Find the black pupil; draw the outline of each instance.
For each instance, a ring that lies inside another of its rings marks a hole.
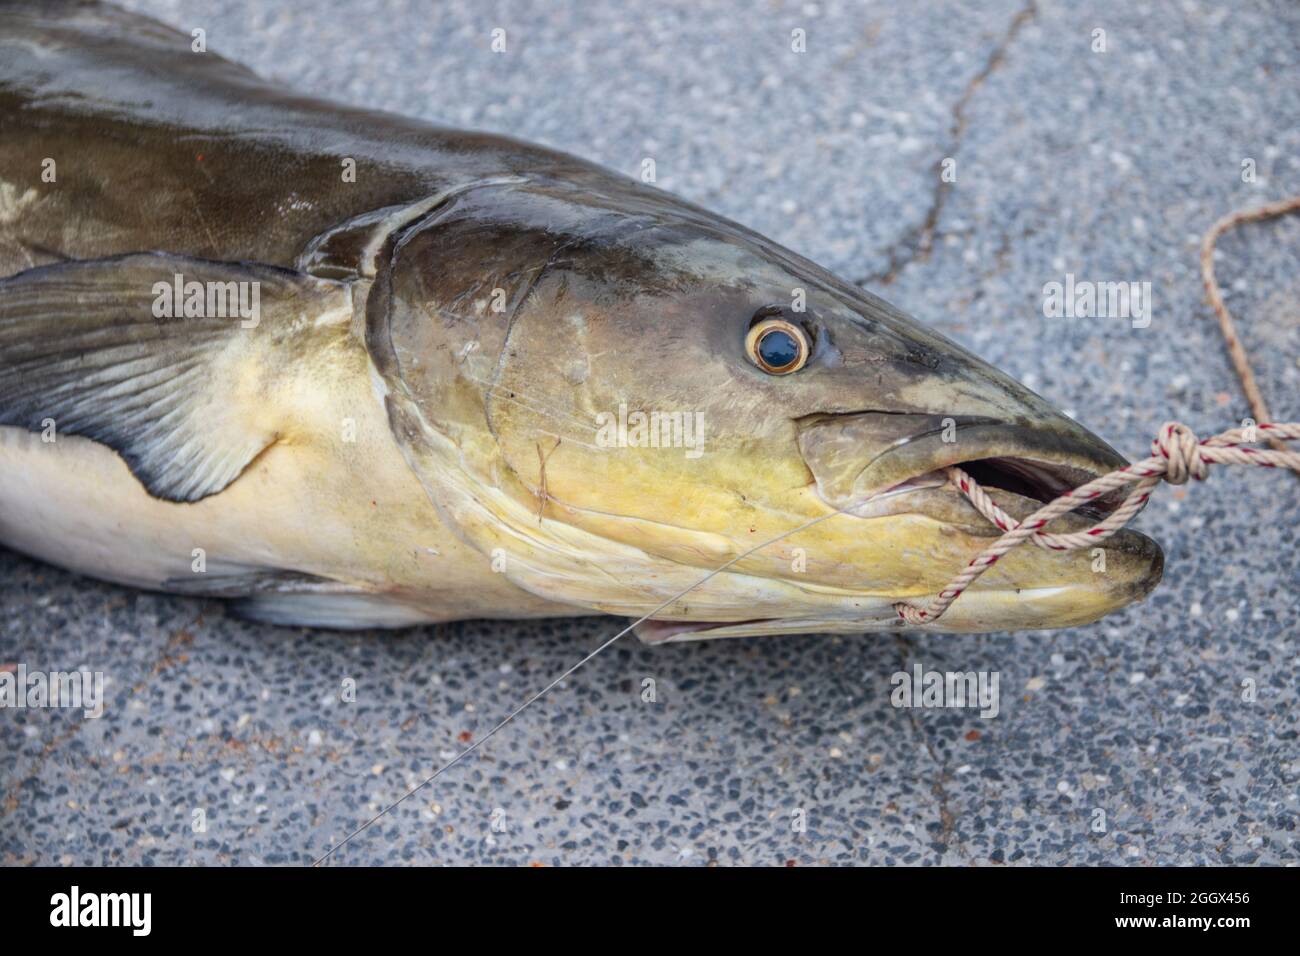
[[[760,357],[767,366],[777,369],[782,369],[793,364],[797,360],[799,353],[799,346],[791,334],[783,330],[775,329],[764,334],[759,341],[758,350]]]

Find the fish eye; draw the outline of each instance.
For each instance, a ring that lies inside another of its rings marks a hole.
[[[799,327],[781,318],[766,318],[754,323],[746,338],[746,350],[751,360],[761,369],[769,374],[783,375],[798,371],[806,363],[810,350],[807,334]]]

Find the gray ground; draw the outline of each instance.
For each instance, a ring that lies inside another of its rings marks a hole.
[[[1169,416],[1208,435],[1247,414],[1194,270],[1198,236],[1220,213],[1300,191],[1300,7],[1293,3],[982,2],[752,4],[659,0],[632,13],[625,4],[348,2],[307,4],[134,1],[183,30],[204,26],[212,48],[299,88],[352,102],[535,139],[634,174],[645,155],[656,159],[660,185],[734,217],[871,287],[1007,369],[1135,457]],[[1167,548],[1167,580],[1150,601],[1086,629],[967,638],[825,637],[751,639],[650,649],[629,639],[595,661],[465,762],[338,852],[338,863],[1195,863],[1298,861],[1296,481],[1282,474],[1218,471],[1208,486],[1163,491],[1139,522]],[[238,622],[213,603],[131,592],[0,552],[0,662],[107,672],[108,712],[97,722],[54,711],[0,712],[0,862],[300,864],[311,859],[612,632],[612,618],[517,624],[474,622],[399,634],[293,631]],[[1298,416],[1300,219],[1243,229],[1223,242],[1218,269],[1279,419]],[[970,711],[893,709],[889,675],[918,661],[930,669],[999,671],[1003,710],[989,721]],[[1152,282],[1156,310],[1149,329],[1114,320],[1044,320],[1043,284],[1065,276]],[[933,168],[944,156],[957,159],[957,183],[941,189]],[[357,702],[339,703],[335,691],[345,676],[358,681]],[[507,29],[508,53],[488,52],[492,28]],[[792,28],[807,30],[807,54],[789,52]],[[658,704],[640,702],[644,677],[658,680]],[[193,809],[207,811],[207,833],[191,832]],[[1244,158],[1255,159],[1258,182],[1242,183]],[[1095,28],[1106,30],[1107,52],[1090,50]],[[807,811],[807,832],[791,830],[794,809]]]

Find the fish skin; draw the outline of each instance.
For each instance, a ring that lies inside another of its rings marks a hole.
[[[751,545],[910,476],[968,457],[1024,456],[1082,476],[1124,463],[1108,446],[1009,378],[881,300],[741,226],[668,194],[568,155],[492,134],[469,133],[282,92],[214,53],[193,54],[188,35],[105,4],[0,4],[0,277],[46,266],[77,276],[76,265],[151,249],[172,257],[281,267],[347,287],[355,312],[304,337],[296,300],[273,303],[262,334],[223,345],[212,388],[227,382],[250,416],[286,422],[234,480],[213,490],[199,482],[147,482],[129,450],[70,434],[51,447],[35,437],[35,415],[0,430],[0,542],[93,576],[153,589],[244,596],[243,613],[269,621],[343,627],[394,626],[467,617],[530,617],[605,612],[638,617]],[[739,563],[657,617],[687,624],[683,634],[643,628],[646,640],[897,627],[892,602],[929,595],[986,542],[992,531],[948,490],[905,494],[871,518],[838,517]],[[1160,578],[1162,556],[1154,542],[1128,531],[1106,543],[1110,572],[1094,574],[1085,555],[1016,551],[955,606],[938,629],[972,631],[1082,624],[1146,595]],[[697,411],[708,424],[709,452],[694,460],[659,449],[594,447],[595,416],[626,406]],[[816,345],[808,368],[789,377],[768,377],[745,360],[740,343],[756,310],[788,302],[794,287],[806,292]],[[891,424],[952,418],[971,424],[952,448],[889,429]],[[219,571],[206,590],[190,567],[198,547]],[[238,391],[270,368],[282,370],[273,390]],[[203,489],[202,499],[169,501],[157,492],[171,486]],[[1028,513],[1029,499],[1009,493],[998,499],[1013,515]],[[811,555],[812,573],[791,574],[793,548]],[[45,157],[58,159],[57,185],[40,179]],[[6,366],[0,310],[0,387],[19,365]],[[355,183],[341,176],[344,160],[356,162]]]
[[[6,3],[0,36],[5,51],[0,70],[0,169],[17,198],[35,190],[40,203],[9,228],[9,241],[79,260],[150,249],[215,259],[256,261],[290,268],[309,241],[347,219],[381,207],[409,204],[465,182],[529,170],[576,176],[600,174],[596,167],[565,155],[496,136],[447,129],[385,113],[361,111],[275,89],[247,70],[213,53],[193,54],[189,37],[159,23],[106,4]],[[61,177],[71,188],[51,191],[41,182],[42,158],[65,157]],[[17,246],[0,259],[0,273],[9,274],[32,265]],[[345,183],[340,173],[343,158],[356,160],[356,183]],[[90,168],[77,168],[89,141],[96,146]]]

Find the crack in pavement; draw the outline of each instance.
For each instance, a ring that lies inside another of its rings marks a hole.
[[[941,758],[916,717],[916,708],[908,707],[908,715],[913,731],[919,736],[929,755],[938,768],[938,774],[931,782],[931,791],[938,804],[940,829],[939,841],[941,847],[940,856],[952,849],[963,859],[968,859],[968,854],[960,842],[954,844],[952,839],[955,833],[956,818],[951,809],[947,784],[951,778],[947,768],[947,761]],[[902,658],[902,670],[906,672],[914,649],[908,637],[903,634],[896,634],[895,639]]]
[[[888,265],[883,271],[865,276],[855,281],[856,286],[891,285],[907,265],[927,259],[932,251],[938,223],[947,200],[952,183],[942,179],[942,158],[935,164],[936,184],[928,211],[922,222],[904,233],[903,237],[892,245],[888,253]],[[1005,61],[1009,48],[1025,25],[1037,17],[1038,11],[1036,0],[1028,0],[1028,4],[1014,16],[1001,41],[997,43],[982,69],[970,81],[953,107],[948,142],[943,150],[944,158],[954,157],[959,150],[968,124],[967,107],[980,87]]]

